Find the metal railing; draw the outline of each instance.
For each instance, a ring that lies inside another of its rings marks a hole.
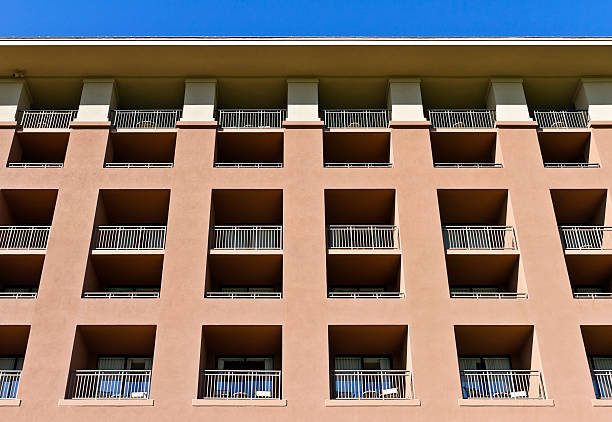
[[[282,168],[284,163],[214,163],[214,167],[219,168]]]
[[[213,240],[212,249],[229,249],[233,250],[240,249],[282,249],[282,226],[270,225],[254,225],[250,226],[213,226]]]
[[[527,299],[527,293],[509,292],[459,292],[451,291],[450,294],[451,298],[460,298],[483,299]]]
[[[438,109],[440,110],[428,110],[429,119],[433,128],[455,128],[459,129],[464,128],[494,128],[496,120],[495,113],[494,111],[485,109],[480,110]]]
[[[204,399],[241,399],[258,400],[275,399],[277,400],[281,398],[281,371],[277,370],[205,370],[201,372],[200,381],[199,398]]]
[[[393,225],[330,225],[328,229],[328,248],[333,249],[394,249],[399,247],[397,226]]]
[[[50,226],[0,226],[0,249],[14,249],[35,250],[46,249],[50,231]]]
[[[461,370],[460,374],[463,399],[545,399],[546,397],[541,375],[539,371],[529,370]]]
[[[591,372],[596,399],[612,399],[612,370],[592,370]]]
[[[336,370],[331,373],[332,395],[332,399],[350,399],[354,400],[373,399],[377,400],[412,399],[413,395],[411,372],[404,370]]]
[[[142,298],[160,298],[160,292],[156,291],[144,292],[140,291],[138,292],[83,292],[82,297],[85,298],[98,298],[102,299],[121,298],[129,299]]]
[[[105,168],[172,168],[174,163],[115,163],[109,163],[111,162],[103,164]]]
[[[560,235],[563,247],[566,250],[605,250],[612,249],[612,227],[598,226],[559,226]]]
[[[386,163],[364,162],[353,162],[349,163],[324,163],[324,168],[391,168],[393,163]]]
[[[576,299],[612,299],[612,292],[573,292],[573,297]]]
[[[589,117],[587,111],[534,111],[534,117],[540,128],[587,128],[589,121]]]
[[[25,110],[21,112],[20,119],[20,124],[21,128],[26,129],[69,129],[71,123],[76,117],[78,110]]]
[[[344,110],[323,110],[325,127],[330,128],[387,128],[389,124],[389,111],[385,109],[355,109],[353,110],[348,109]]]
[[[434,163],[434,167],[445,168],[501,168],[504,166],[500,163],[471,163],[465,162],[467,163]]]
[[[21,370],[0,370],[0,399],[13,399],[17,397],[17,395],[20,379],[21,374]]]
[[[33,299],[37,298],[37,292],[0,292],[0,299]]]
[[[598,163],[544,163],[544,167],[549,168],[600,168],[600,164]]]
[[[182,116],[182,109],[172,109],[170,110],[114,110],[112,113],[112,123],[114,128],[119,129],[171,129],[176,127],[176,123]]]
[[[207,292],[206,295],[207,298],[218,298],[241,299],[278,299],[282,298],[282,292]]]
[[[356,299],[367,298],[373,298],[377,299],[382,298],[404,298],[404,292],[328,292],[328,298],[352,298]]]
[[[282,122],[286,119],[286,109],[221,109],[217,111],[219,126],[222,128],[282,128]]]
[[[121,400],[148,399],[150,394],[151,370],[79,370],[71,373],[68,395],[69,399],[104,399]]]
[[[444,245],[446,249],[475,250],[513,250],[517,249],[517,245],[514,230],[512,226],[442,226]]]
[[[166,226],[97,226],[94,231],[93,249],[100,250],[159,250],[165,248],[166,230]]]
[[[63,167],[63,163],[40,163],[28,162],[30,163],[22,162],[16,162],[12,163],[8,163],[8,168],[61,168]]]

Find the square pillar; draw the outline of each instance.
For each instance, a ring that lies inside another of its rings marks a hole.
[[[583,78],[581,80],[574,99],[575,109],[582,110],[587,110],[591,121],[612,121],[612,79],[590,78]]]
[[[191,79],[185,81],[185,89],[182,121],[205,121],[209,122],[215,120],[214,116],[214,112],[216,105],[216,80],[212,79]]]
[[[390,79],[388,86],[388,94],[387,96],[388,108],[391,112],[390,121],[425,121],[420,85],[420,79]]]
[[[0,122],[14,122],[17,118],[17,112],[21,110],[30,108],[31,99],[27,85],[25,80],[13,79],[0,79]]]
[[[116,108],[117,100],[116,86],[114,79],[87,79],[83,81],[83,86],[80,103],[77,115],[75,122],[105,122],[109,120],[109,115],[110,111]]]
[[[287,81],[288,86],[287,99],[287,109],[288,107],[287,118],[288,121],[320,121],[318,106],[318,79],[293,79]]]
[[[496,113],[496,120],[502,122],[516,122],[533,121],[529,114],[527,103],[522,84],[522,79],[490,79],[489,89],[487,97],[487,108],[494,110]]]

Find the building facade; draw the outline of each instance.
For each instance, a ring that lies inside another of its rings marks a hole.
[[[3,420],[148,420],[377,421],[398,419],[419,421],[612,420],[612,211],[607,193],[612,184],[612,45],[611,39],[266,39],[0,39],[0,309],[0,414]]]

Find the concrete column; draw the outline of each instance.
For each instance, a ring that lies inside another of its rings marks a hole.
[[[487,98],[487,108],[495,110],[497,121],[504,122],[509,122],[532,121],[529,112],[526,99],[523,88],[522,79],[491,79],[489,86],[489,90]]]
[[[576,109],[588,111],[591,121],[612,121],[612,79],[588,78],[582,78],[574,99]]]
[[[293,79],[287,81],[288,86],[287,103],[288,110],[287,121],[320,121],[318,109],[318,79]]]
[[[216,105],[216,80],[212,79],[191,79],[185,81],[185,90],[182,121],[214,121],[214,112]]]
[[[27,85],[24,80],[14,79],[0,79],[0,122],[12,122],[16,121],[18,110],[29,109],[31,100]]]
[[[115,81],[112,79],[87,79],[83,81],[83,86],[79,108],[75,121],[80,122],[105,122],[109,120],[109,112],[116,107],[117,97]]]
[[[387,100],[388,102],[388,108],[391,112],[391,121],[423,121],[425,120],[420,87],[420,79],[389,79]]]

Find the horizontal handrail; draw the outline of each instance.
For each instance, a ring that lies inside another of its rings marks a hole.
[[[165,248],[166,230],[166,226],[97,226],[94,231],[93,249],[100,250],[159,250]]]
[[[387,128],[389,124],[389,110],[385,109],[340,109],[336,110],[323,110],[325,127],[329,128]]]
[[[151,374],[151,370],[79,370],[71,373],[68,395],[68,399],[96,399],[129,400],[148,399],[150,395]]]
[[[470,163],[467,162],[463,163],[434,163],[434,167],[445,168],[501,168],[504,166],[500,163]]]
[[[587,128],[589,121],[589,117],[587,111],[534,111],[534,117],[540,128]]]
[[[35,250],[46,249],[50,231],[50,226],[0,226],[0,249],[12,249]]]
[[[437,109],[428,111],[429,119],[433,128],[453,128],[457,129],[472,128],[494,128],[496,119],[494,111],[485,109]]]
[[[114,128],[119,129],[168,129],[175,128],[177,122],[182,116],[182,109],[159,109],[157,110],[114,110],[112,113],[112,124]]]
[[[37,292],[0,292],[0,299],[33,299],[37,298]]]
[[[541,375],[539,371],[529,370],[461,370],[460,374],[463,399],[545,399],[546,397]]]
[[[241,299],[278,299],[282,298],[282,292],[207,292],[206,295],[207,298],[218,298]]]
[[[391,168],[393,163],[386,163],[364,162],[348,162],[346,163],[324,163],[324,167],[329,168]]]
[[[563,247],[566,250],[607,250],[612,249],[612,227],[600,226],[559,226],[560,235]]]
[[[213,226],[213,238],[212,249],[229,249],[233,250],[242,249],[253,249],[257,250],[264,249],[282,249],[282,226],[272,225],[233,226],[224,225],[226,226]]]
[[[612,299],[612,293],[610,292],[573,292],[573,297],[576,299]]]
[[[63,163],[40,163],[28,162],[30,163],[22,162],[14,162],[12,163],[8,163],[8,167],[11,168],[61,168],[63,167]]]
[[[216,162],[218,163],[214,163],[214,167],[221,168],[282,168],[284,163],[220,163]]]
[[[444,244],[446,249],[471,250],[517,250],[517,246],[513,226],[442,226]]]
[[[21,128],[26,129],[68,129],[71,123],[76,117],[78,110],[25,110],[20,113],[20,118],[19,120]]]
[[[332,392],[332,399],[337,399],[368,400],[366,399],[383,400],[412,399],[413,395],[412,380],[410,371],[404,370],[336,370],[331,372]]]
[[[544,163],[544,167],[549,168],[600,168],[600,164],[598,163]]]
[[[203,370],[200,375],[199,399],[237,399],[260,400],[281,399],[281,370]]]
[[[21,370],[0,370],[0,400],[5,399],[13,399],[17,397],[17,395],[20,379],[21,374]]]
[[[463,298],[486,299],[527,299],[527,293],[511,292],[457,292],[451,291],[450,294],[451,298]]]
[[[328,292],[328,298],[352,298],[356,299],[367,298],[373,298],[377,299],[382,298],[404,298],[404,292]]]
[[[219,126],[222,128],[282,128],[282,122],[286,119],[286,109],[221,109],[217,111]]]
[[[398,233],[397,226],[393,225],[330,225],[328,228],[328,248],[333,249],[393,249],[398,248]]]
[[[109,163],[111,162],[103,164],[105,168],[172,168],[174,163],[115,163]]]
[[[140,291],[138,292],[83,292],[82,297],[85,298],[98,298],[102,299],[121,298],[135,299],[136,298],[160,298],[160,292],[156,291],[144,292]]]
[[[612,399],[612,370],[592,370],[591,372],[596,399]]]

